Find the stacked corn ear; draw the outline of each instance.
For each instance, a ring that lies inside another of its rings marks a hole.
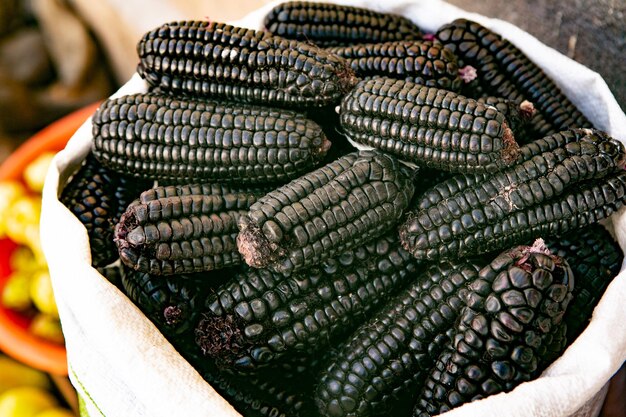
[[[386,77],[363,80],[341,101],[340,120],[346,135],[353,141],[394,155],[400,159],[424,166],[453,172],[472,173],[493,172],[516,161],[519,151],[514,135],[504,115],[494,107],[479,102],[450,91]]]
[[[295,180],[260,198],[239,221],[240,232],[237,238],[238,249],[248,265],[258,268],[267,268],[277,272],[289,273],[320,262],[382,235],[398,222],[414,193],[414,187],[408,173],[395,158],[378,151],[361,151],[351,153]]]
[[[210,181],[245,183],[284,182],[297,177],[316,166],[329,149],[330,145],[319,125],[293,111],[246,104],[189,98],[178,98],[156,93],[144,93],[106,100],[93,115],[93,153],[100,162],[110,169],[140,178],[185,180],[189,182]]]
[[[189,194],[155,199],[145,202],[137,201],[129,206],[115,227],[114,238],[122,262],[129,267],[138,271],[159,275],[166,275],[207,271],[241,264],[241,258],[236,245],[238,232],[237,223],[257,198],[254,194],[244,193],[232,193],[221,195]]]
[[[422,39],[422,31],[408,19],[398,15],[379,13],[368,9],[351,6],[320,2],[300,1],[287,1],[276,6],[266,15],[264,25],[267,31],[281,37],[314,43],[319,46],[344,45],[363,43],[377,43],[389,41]]]
[[[208,272],[162,276],[136,271],[127,267],[123,267],[120,281],[122,290],[143,312],[158,328],[163,334],[169,337],[175,337],[192,331],[192,323],[196,322],[201,310],[201,305],[209,294],[222,283],[230,278],[229,274],[221,270],[219,274]]]
[[[325,50],[344,59],[359,78],[369,77],[384,76],[410,81],[421,85],[459,92],[462,84],[461,76],[455,55],[448,49],[431,41],[407,41],[403,40],[378,43],[330,47]]]
[[[449,24],[442,26],[435,35],[441,43],[455,53],[463,64],[473,66],[477,72],[476,79],[484,92],[488,95],[500,97],[519,103],[525,100],[531,101],[537,110],[531,123],[534,135],[538,138],[571,128],[594,127],[548,76],[519,49],[506,39],[476,22],[465,19],[457,19]]]
[[[235,27],[221,23],[204,21],[182,21],[168,23],[146,33],[138,43],[139,65],[137,71],[150,85],[162,91],[178,94],[202,96],[278,106],[317,107],[336,103],[356,82],[353,72],[341,59],[309,44],[273,35],[269,32]]]
[[[533,245],[515,248],[500,255],[489,265],[480,271],[480,278],[469,283],[469,291],[463,294],[465,304],[455,325],[451,342],[445,346],[425,381],[413,413],[414,417],[434,416],[471,401],[477,400],[493,394],[509,391],[519,384],[537,377],[545,367],[560,355],[565,347],[566,341],[563,318],[572,296],[574,277],[568,263],[562,258],[551,254],[541,240]]]
[[[624,257],[620,248],[607,229],[599,224],[592,224],[583,228],[558,236],[546,238],[546,244],[550,251],[568,261],[574,273],[575,281],[573,292],[573,298],[563,319],[567,326],[567,337],[568,343],[572,343],[586,327],[596,305],[613,278],[619,273]]]
[[[315,401],[320,415],[335,417],[344,416],[366,416],[381,415],[392,410],[403,409],[398,404],[406,396],[411,404],[419,385],[433,364],[446,340],[446,333],[453,325],[463,304],[461,295],[466,289],[467,285],[477,279],[480,266],[479,260],[459,262],[444,262],[431,265],[394,298],[390,300],[338,347],[338,351],[322,374],[315,395]]]
[[[312,357],[323,349],[337,343],[366,318],[375,309],[417,276],[418,262],[400,247],[396,234],[392,233],[353,249],[344,252],[337,258],[326,260],[320,265],[285,278],[280,274],[260,269],[247,271],[238,275],[207,298],[205,312],[196,329],[196,340],[204,352],[223,365],[243,370],[255,369],[278,361],[287,355]]]
[[[118,259],[118,253],[113,242],[113,228],[130,202],[136,198],[142,191],[150,186],[153,181],[147,180],[136,180],[107,168],[100,163],[93,155],[89,154],[64,188],[59,199],[81,222],[86,228],[90,241],[90,247],[92,259],[92,265],[96,267],[104,267]]]
[[[626,156],[623,144],[602,132],[589,129],[571,129],[523,146],[519,162],[478,182],[447,181],[433,187],[422,195],[399,228],[400,238],[405,248],[418,258],[431,260],[469,256],[522,244],[538,236],[567,232],[608,217],[623,205],[626,197],[626,172],[623,167]]]

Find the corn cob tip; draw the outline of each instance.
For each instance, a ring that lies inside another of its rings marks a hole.
[[[184,310],[180,306],[175,305],[171,306],[167,306],[163,311],[163,315],[165,319],[166,324],[170,326],[175,326],[183,322],[188,317]]]
[[[519,112],[523,119],[526,120],[530,120],[533,116],[534,115],[536,110],[532,102],[528,101],[529,100],[525,100],[520,103],[519,108]]]
[[[344,95],[350,92],[362,79],[358,78],[348,62],[342,59],[343,63],[339,66],[339,70],[336,75],[338,76],[340,89],[343,94]]]
[[[530,259],[536,254],[540,254],[545,255],[552,260],[555,266],[560,267],[568,266],[567,265],[564,259],[551,251],[550,250],[542,238],[537,238],[531,246],[525,245],[519,246],[511,250],[510,255],[516,260],[515,265],[526,271],[531,271],[535,269],[535,266],[530,263]],[[569,280],[570,281],[562,283],[569,285],[573,290],[573,279],[570,273]]]
[[[466,65],[458,70],[459,75],[461,78],[466,84],[471,82],[472,81],[477,78],[477,69],[470,65]]]
[[[284,256],[285,251],[276,244],[270,241],[264,234],[260,228],[252,223],[244,216],[241,216],[239,226],[240,231],[237,237],[237,244],[238,250],[246,263],[250,266],[256,268],[263,268],[276,261],[279,257]]]
[[[502,125],[504,130],[503,137],[504,146],[503,147],[501,153],[503,161],[507,164],[511,164],[517,160],[521,154],[520,148],[515,138],[512,130],[511,130],[506,122],[503,122]]]
[[[319,149],[316,150],[318,151],[315,155],[319,160],[323,159],[330,149],[332,145],[332,142],[325,137],[324,138],[322,144]]]
[[[223,359],[228,364],[231,358],[237,356],[244,344],[243,337],[239,328],[234,322],[235,318],[231,315],[227,315],[223,317],[208,316],[206,315],[199,321],[195,331],[195,341],[205,356]]]
[[[142,240],[140,231],[137,227],[139,223],[133,210],[127,210],[120,218],[114,229],[114,235],[113,240],[118,250],[120,259],[125,265],[134,269],[137,269],[137,262],[139,255],[134,246],[136,244],[141,245]]]

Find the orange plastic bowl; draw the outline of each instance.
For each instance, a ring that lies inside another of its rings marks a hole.
[[[46,341],[31,334],[27,330],[31,319],[15,312],[4,308],[0,304],[0,350],[20,361],[34,368],[57,375],[66,376],[68,372],[65,346]],[[56,152],[62,150],[72,135],[95,111],[100,103],[96,103],[76,111],[53,123],[33,136],[25,142],[0,165],[0,181],[9,180],[22,181],[23,172],[27,165],[34,160],[42,153],[48,151]],[[9,260],[11,253],[18,246],[8,239],[0,239],[0,291],[3,288],[11,271]]]

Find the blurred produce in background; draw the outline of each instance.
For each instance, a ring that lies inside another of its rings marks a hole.
[[[2,160],[25,139],[51,122],[72,111],[110,95],[115,87],[108,65],[89,28],[68,4],[61,0],[1,0],[0,8],[0,160]]]
[[[35,370],[8,357],[0,354],[0,416],[5,417],[71,417],[76,415],[77,403],[75,397],[67,392],[68,382],[51,377],[40,371]]]

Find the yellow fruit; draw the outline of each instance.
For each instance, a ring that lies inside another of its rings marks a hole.
[[[14,181],[2,181],[0,184],[0,238],[6,237],[7,215],[9,209],[16,200],[25,195],[26,191],[25,187],[21,183]]]
[[[30,296],[35,307],[41,312],[50,316],[58,318],[58,312],[57,305],[55,300],[51,281],[48,269],[36,271],[33,275],[30,282]]]
[[[34,192],[41,193],[49,166],[55,154],[51,152],[45,152],[40,155],[25,168],[23,176],[28,187]]]
[[[75,417],[75,416],[70,410],[63,408],[57,407],[55,408],[49,409],[42,412],[36,415],[35,417]]]
[[[0,416],[5,417],[34,417],[39,413],[47,409],[52,408],[57,406],[57,400],[47,391],[40,388],[32,387],[20,387],[8,390],[0,396]]]
[[[63,344],[64,342],[64,338],[60,322],[57,318],[44,314],[38,314],[33,319],[28,330],[36,336],[54,343]]]
[[[28,246],[24,245],[20,245],[14,250],[10,256],[10,265],[13,271],[28,272],[33,272],[38,269],[46,267],[45,263],[42,264],[36,257],[32,249]]]
[[[26,386],[37,387],[43,389],[50,389],[50,382],[46,374],[22,364],[4,355],[0,355],[0,395],[9,389]]]
[[[25,244],[29,244],[29,241],[33,239],[33,235],[39,235],[39,222],[41,210],[41,198],[32,196],[25,195],[17,198],[8,208],[4,220],[5,221],[6,235],[12,240],[18,243]]]
[[[2,305],[7,308],[18,311],[24,311],[32,307],[30,291],[31,283],[31,273],[16,271],[9,276],[2,291],[1,300]]]

